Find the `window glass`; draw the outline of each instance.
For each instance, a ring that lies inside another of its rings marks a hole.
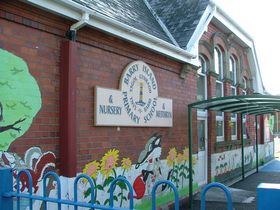
[[[224,127],[223,122],[223,120],[216,120],[216,129],[217,141],[222,141],[223,139],[224,134],[224,130],[223,125]]]
[[[223,71],[222,71],[223,69],[222,64],[223,64],[222,60],[223,62],[223,59],[221,51],[219,48],[215,47],[214,52],[214,59],[215,71],[219,76],[219,80],[222,80],[223,76]]]
[[[223,77],[223,58],[222,51],[217,47],[215,47],[214,52],[214,59],[215,71],[219,76],[216,81],[216,97],[223,97],[224,93],[223,92],[223,81],[222,83]],[[224,139],[224,117],[223,112],[217,112],[216,115],[216,131],[217,141],[223,141]]]
[[[198,101],[202,101],[202,100],[206,99],[205,90],[206,89],[205,84],[205,76],[199,75],[198,74],[197,83],[197,99]]]
[[[200,66],[201,66],[199,70],[198,69],[197,82],[197,99],[198,101],[205,100],[206,98],[207,87],[206,78],[206,68],[207,68],[205,59],[204,58],[200,56],[199,58],[200,62]]]
[[[231,56],[229,60],[229,66],[230,78],[232,81],[234,86],[236,83],[236,75],[237,69],[236,60]]]
[[[236,121],[232,121],[231,124],[231,130],[232,140],[236,140],[237,138],[236,139],[237,135],[237,125]]]
[[[242,92],[243,92],[243,95],[247,95],[247,80],[244,76],[243,78],[243,82],[244,88]]]
[[[222,97],[223,95],[223,84],[222,83],[217,81],[216,84],[216,97]]]

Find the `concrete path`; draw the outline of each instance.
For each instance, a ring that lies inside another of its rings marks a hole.
[[[245,180],[236,183],[230,186],[230,191],[232,192],[233,206],[235,210],[257,210],[256,201],[256,190],[257,186],[261,183],[280,183],[280,159],[275,159],[263,167],[259,169],[259,173],[255,173],[245,178]],[[207,205],[206,206],[206,210],[221,210],[226,209],[226,199],[223,191],[219,189],[213,188],[208,191],[206,198]],[[200,194],[194,195],[194,210],[200,210]],[[186,209],[185,207],[180,209]]]

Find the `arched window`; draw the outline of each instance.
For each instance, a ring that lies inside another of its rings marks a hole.
[[[206,60],[203,56],[199,56],[200,66],[200,67],[197,73],[198,73],[197,78],[197,100],[199,101],[206,100],[207,98],[207,77],[206,79],[207,64]]]
[[[218,75],[218,77],[216,81],[216,97],[222,97],[223,95],[223,81],[222,83],[223,75],[223,55],[221,50],[217,47],[215,47],[214,52],[214,60],[215,68],[214,66],[215,71]]]
[[[214,50],[214,59],[215,71],[219,76],[219,80],[222,80],[223,78],[223,55],[221,50],[217,47],[215,47]]]
[[[218,75],[218,77],[216,80],[216,97],[223,97],[224,93],[223,88],[223,55],[222,51],[219,47],[215,47],[214,50],[214,67],[215,71]],[[224,141],[224,116],[223,112],[217,112],[216,117],[216,131],[217,141]]]
[[[230,79],[232,80],[232,84],[235,85],[236,85],[236,80],[237,76],[236,78],[237,70],[237,64],[236,59],[232,56],[230,56],[229,63]]]

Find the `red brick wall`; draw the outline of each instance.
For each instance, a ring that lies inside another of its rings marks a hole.
[[[79,127],[78,130],[78,138],[79,150],[78,155],[79,166],[84,166],[89,160],[101,158],[108,149],[115,148],[119,150],[121,157],[126,156],[131,157],[134,163],[137,161],[140,151],[144,148],[148,138],[152,133],[157,132],[163,136],[162,142],[163,150],[162,156],[165,157],[170,148],[175,146],[178,150],[182,150],[187,144],[187,104],[196,100],[196,78],[194,72],[190,72],[185,80],[181,79],[179,76],[182,65],[178,63],[139,47],[96,31],[84,29],[79,32],[79,40],[83,42],[79,46],[79,52],[80,56],[78,78],[78,112],[77,114]],[[142,60],[148,64],[152,69],[157,79],[159,90],[159,96],[173,99],[173,128],[145,128],[141,127],[137,128],[122,127],[118,131],[117,127],[97,127],[93,126],[93,109],[94,93],[93,89],[95,85],[109,88],[118,89],[121,74],[126,65],[135,60]],[[197,144],[194,143],[195,149],[197,148]]]
[[[43,151],[54,151],[56,154],[58,149],[59,127],[58,123],[59,79],[59,71],[58,67],[60,52],[60,42],[61,38],[68,25],[58,24],[54,22],[62,22],[62,19],[53,16],[16,1],[0,1],[0,48],[8,51],[20,57],[26,61],[30,72],[36,79],[40,89],[42,97],[42,107],[38,114],[34,119],[33,123],[29,130],[20,138],[12,143],[9,150],[17,153],[21,155],[29,148],[33,146],[38,146],[42,147]]]
[[[77,109],[78,164],[79,172],[86,163],[95,159],[99,159],[110,149],[114,148],[120,151],[120,157],[130,157],[135,164],[139,154],[144,147],[148,138],[152,133],[157,132],[162,135],[163,157],[167,155],[169,148],[176,147],[180,152],[187,144],[187,104],[196,101],[196,79],[195,72],[190,72],[185,80],[179,77],[182,64],[138,46],[86,27],[78,31],[78,50]],[[60,45],[66,32],[73,23],[61,18],[20,2],[7,0],[0,2],[0,47],[22,58],[27,62],[30,71],[37,81],[42,95],[42,107],[29,130],[9,147],[10,152],[16,152],[22,155],[29,148],[33,146],[40,146],[43,151],[52,150],[58,157],[59,139],[59,79]],[[173,99],[173,128],[139,128],[121,127],[119,131],[116,127],[97,127],[93,126],[94,118],[94,85],[117,89],[122,72],[126,65],[135,60],[144,60],[152,69],[158,82],[159,96]],[[194,129],[194,139],[196,139],[196,129]],[[196,142],[194,146],[197,151]]]

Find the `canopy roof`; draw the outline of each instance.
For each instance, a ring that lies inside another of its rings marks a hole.
[[[275,112],[280,112],[280,96],[263,95],[259,94],[254,94],[252,95],[230,96],[210,99],[197,102],[188,105],[191,108],[227,112],[254,115],[271,114]]]

